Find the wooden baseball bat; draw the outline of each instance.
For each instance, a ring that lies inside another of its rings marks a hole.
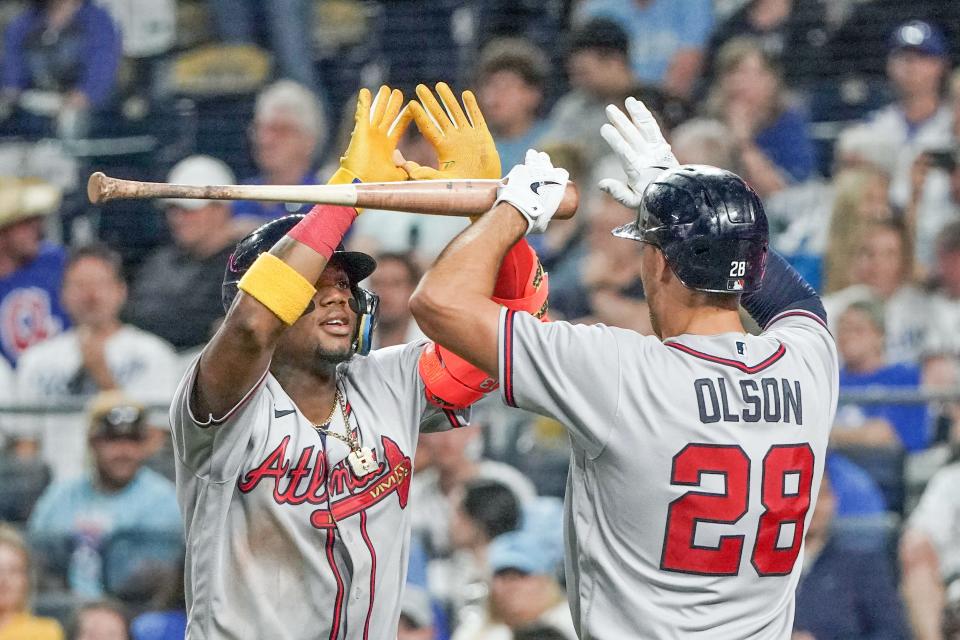
[[[188,199],[243,200],[308,203],[317,203],[437,215],[472,216],[483,214],[493,208],[500,180],[437,180],[329,185],[222,185],[200,186],[135,181],[114,178],[97,171],[88,179],[88,196],[91,203],[96,204],[122,199],[180,198]],[[567,219],[573,217],[578,205],[578,192],[574,183],[568,181],[563,199],[553,219]]]

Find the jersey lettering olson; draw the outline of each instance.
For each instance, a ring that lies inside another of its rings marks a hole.
[[[309,446],[301,450],[294,465],[286,454],[291,436],[285,436],[275,449],[258,465],[240,478],[237,488],[244,493],[250,493],[263,481],[273,480],[273,499],[278,504],[298,505],[305,503],[320,505],[329,503],[329,509],[318,509],[311,514],[311,524],[318,529],[329,529],[335,527],[337,521],[361,513],[396,492],[401,509],[405,508],[408,500],[412,467],[411,460],[391,438],[381,436],[385,460],[378,460],[378,470],[362,478],[355,477],[344,460],[332,466],[327,477],[327,463],[324,450]],[[306,488],[300,491],[301,485],[308,479]]]
[[[739,574],[744,535],[720,536],[716,547],[695,544],[698,523],[736,524],[748,511],[751,462],[745,451],[738,445],[687,444],[673,459],[671,485],[701,486],[703,474],[723,475],[725,488],[722,494],[691,490],[669,504],[660,568],[661,570],[699,575],[730,576]],[[792,572],[803,540],[803,527],[810,502],[814,465],[814,453],[809,444],[775,445],[768,450],[762,462],[761,501],[765,511],[760,516],[750,562],[759,576],[782,576]]]
[[[741,379],[737,388],[733,387],[728,394],[727,380],[723,378],[702,378],[694,380],[694,390],[696,397],[700,421],[705,424],[722,422],[734,423],[742,421],[750,423],[763,421],[769,423],[777,422],[803,424],[801,386],[799,381],[782,378]]]

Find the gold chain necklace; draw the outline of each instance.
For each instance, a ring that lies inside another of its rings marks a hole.
[[[333,406],[329,415],[323,426],[313,425],[316,431],[320,434],[333,437],[345,443],[350,449],[347,460],[356,476],[363,477],[379,468],[373,458],[373,452],[367,447],[362,447],[358,439],[352,433],[342,394],[338,386],[336,390]],[[343,419],[345,434],[336,433],[328,428],[332,422],[339,407]]]

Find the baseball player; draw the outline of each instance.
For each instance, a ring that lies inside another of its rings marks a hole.
[[[492,387],[486,374],[425,340],[368,353],[378,299],[357,285],[376,268],[371,256],[338,248],[357,213],[353,208],[318,206],[306,215],[288,216],[268,223],[241,241],[229,260],[223,285],[226,320],[182,380],[170,411],[177,464],[177,489],[187,537],[186,584],[189,639],[395,639],[410,542],[409,491],[418,433],[462,426],[465,408]],[[401,112],[402,94],[383,87],[374,102],[368,90],[360,91],[353,137],[333,181],[402,180],[407,176],[392,158],[397,140],[413,117],[409,108]],[[471,93],[463,96],[474,123],[449,134],[459,142],[448,154],[447,177],[452,166],[469,175],[500,176],[499,160]],[[523,286],[507,273],[499,293],[545,294],[545,288],[527,272]],[[510,299],[506,304],[526,309],[522,300]],[[444,105],[457,102],[448,91]]]
[[[568,173],[552,167],[546,154],[528,151],[526,162],[510,171],[493,210],[451,242],[421,283],[410,304],[426,334],[499,379],[504,402],[557,419],[567,426],[574,448],[566,498],[567,591],[580,638],[789,638],[792,626],[795,588],[801,571],[803,536],[819,487],[838,388],[837,356],[819,297],[797,273],[767,247],[767,223],[760,200],[741,178],[708,166],[678,165],[647,108],[628,98],[629,117],[611,105],[602,134],[623,162],[629,182],[601,181],[602,189],[639,213],[636,221],[614,230],[616,236],[639,241],[637,258],[656,337],[611,327],[544,323],[490,302],[489,295],[499,257],[526,232],[544,230],[560,199]],[[765,330],[758,336],[746,334],[738,312],[738,301]]]

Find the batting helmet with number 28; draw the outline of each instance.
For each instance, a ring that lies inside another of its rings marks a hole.
[[[759,289],[765,265],[768,246],[768,224],[759,196],[738,176],[728,171],[705,165],[683,165],[665,171],[646,187],[636,221],[614,229],[613,235],[652,244],[662,251],[671,270],[686,287],[703,292],[739,294]]]

